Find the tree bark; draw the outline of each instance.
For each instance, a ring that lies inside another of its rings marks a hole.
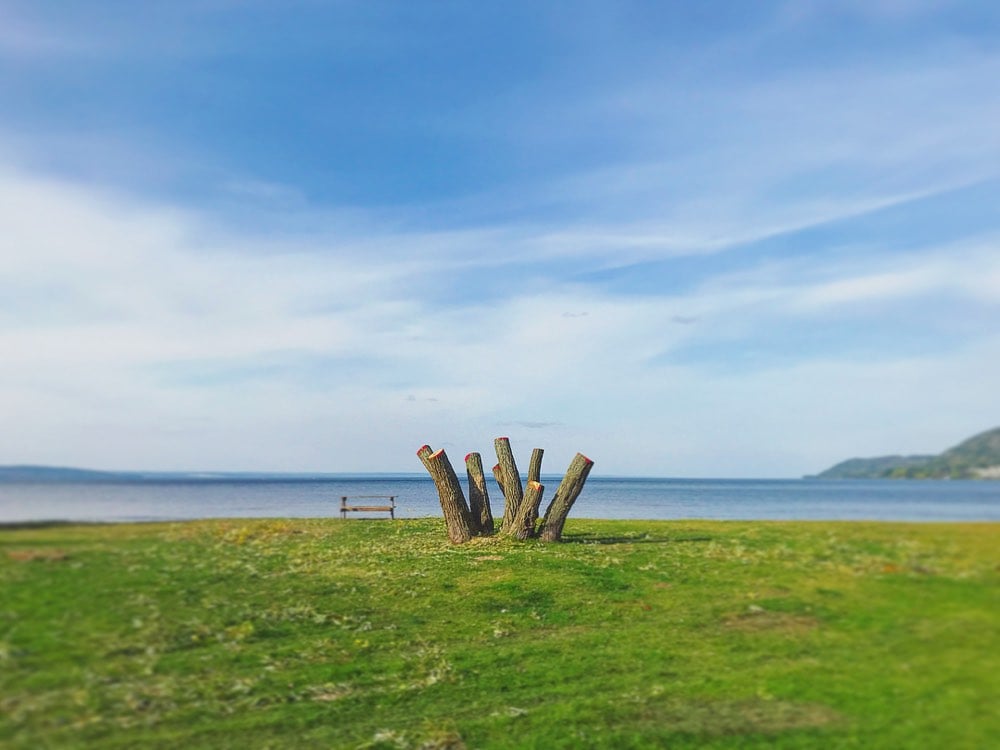
[[[503,486],[503,478],[500,465],[497,464],[493,466],[492,472],[499,488],[501,492],[505,499],[507,494]]]
[[[465,457],[468,481],[470,513],[474,534],[488,536],[494,534],[494,521],[491,510],[487,486],[480,454],[474,451]]]
[[[425,444],[417,451],[417,455],[426,469],[430,471],[427,459],[433,452],[430,446]]]
[[[522,540],[529,539],[535,535],[535,527],[538,516],[538,511],[544,490],[544,486],[536,481],[529,481],[526,486],[526,490],[519,510],[509,532],[510,536]]]
[[[425,464],[435,483],[446,524],[449,539],[452,543],[459,544],[469,541],[473,535],[471,518],[461,486],[450,462],[443,449],[427,455]]]
[[[501,533],[509,533],[523,498],[523,490],[519,473],[511,449],[509,439],[505,437],[495,438],[495,448],[502,479],[501,487],[505,496],[505,505],[501,528]]]
[[[533,449],[529,465],[527,480],[529,482],[540,482],[540,477],[542,461],[544,450],[540,448]]]
[[[593,461],[578,452],[572,461],[544,515],[540,535],[542,540],[551,542],[560,541],[564,525],[569,512],[580,493],[593,466]]]

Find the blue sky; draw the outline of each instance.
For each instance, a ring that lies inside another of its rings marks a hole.
[[[938,451],[1000,422],[1000,44],[1000,8],[995,3],[885,0],[810,2],[228,2],[0,2],[0,458],[0,463],[53,463],[103,468],[310,471],[420,471],[413,452],[426,441],[459,457],[509,434],[518,456],[545,446],[548,471],[559,472],[578,449],[594,458],[599,473],[671,476],[798,476],[853,455]]]

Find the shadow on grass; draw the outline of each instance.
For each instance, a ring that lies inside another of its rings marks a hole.
[[[590,534],[565,534],[562,539],[563,543],[578,544],[600,544],[604,545],[625,544],[655,544],[676,543],[709,542],[715,539],[710,536],[655,536],[651,535],[631,536],[624,535],[620,536],[601,536]]]

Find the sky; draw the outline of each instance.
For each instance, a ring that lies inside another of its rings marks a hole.
[[[519,463],[543,446],[547,472],[560,473],[578,450],[595,460],[594,474],[697,477],[797,477],[859,454],[936,453],[1000,421],[1000,3],[937,0],[450,2],[207,0],[0,1],[0,464],[50,464],[109,469],[325,472],[422,471],[414,453],[424,443],[447,450],[457,466],[470,450],[491,456],[494,437],[509,436]]]

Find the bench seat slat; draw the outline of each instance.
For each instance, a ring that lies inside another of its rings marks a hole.
[[[352,497],[348,496],[342,496],[339,510],[342,518],[346,518],[347,512],[388,512],[393,519],[396,507],[395,500],[396,496],[379,496],[375,495],[369,496],[361,495]],[[375,500],[389,500],[389,505],[363,504],[348,504],[348,500],[360,500],[369,498]]]
[[[350,511],[386,511],[393,510],[395,506],[342,506],[342,509]]]

